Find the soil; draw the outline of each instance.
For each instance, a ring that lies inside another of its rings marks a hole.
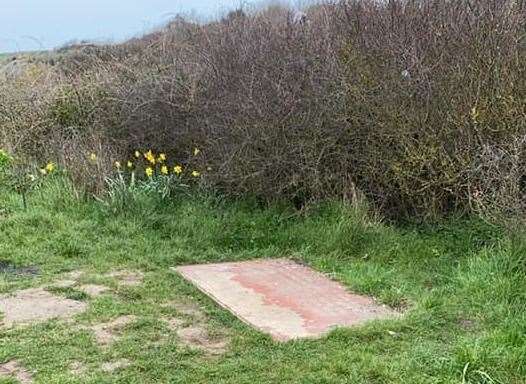
[[[87,368],[86,365],[81,362],[75,361],[70,366],[70,371],[73,375],[78,376],[85,374],[87,372]]]
[[[113,372],[117,370],[123,369],[130,366],[131,364],[130,360],[124,359],[120,359],[115,361],[103,363],[101,367],[102,371],[109,373]]]
[[[115,271],[108,274],[106,276],[117,279],[120,285],[129,286],[135,286],[140,285],[143,281],[144,277],[143,273],[125,270],[120,271]]]
[[[189,327],[177,330],[177,334],[182,342],[187,346],[203,350],[208,353],[213,354],[221,354],[225,352],[229,343],[223,339],[215,339],[211,338],[209,334],[204,327],[197,325]]]
[[[116,341],[118,338],[121,330],[136,320],[136,316],[128,315],[119,317],[109,322],[105,323],[96,324],[88,327],[94,334],[98,344],[105,346],[109,345]]]
[[[16,360],[12,360],[0,365],[0,378],[4,378],[6,379],[10,378],[14,378],[22,384],[29,384],[33,383],[33,377],[31,373],[26,369]]]
[[[54,318],[66,319],[86,310],[88,304],[78,301],[56,296],[41,288],[32,288],[16,292],[10,295],[4,295],[0,296],[0,310],[3,314],[2,322],[4,326],[10,327],[16,325],[45,321]]]
[[[96,297],[100,296],[109,290],[109,288],[105,286],[92,284],[87,284],[79,287],[78,290],[82,291],[83,292],[92,297]]]

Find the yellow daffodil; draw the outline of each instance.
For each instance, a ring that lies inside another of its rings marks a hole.
[[[197,156],[200,152],[201,151],[197,148],[194,148],[193,154],[195,155],[193,156]]]
[[[115,161],[115,162],[114,164],[117,169],[121,169],[121,163],[119,161]]]
[[[43,168],[39,170],[41,174],[45,176],[46,174],[47,176],[47,172],[45,168]]]
[[[96,162],[97,160],[97,155],[95,153],[91,153],[89,159],[91,160],[89,161]]]
[[[152,177],[154,171],[153,171],[152,167],[147,167],[145,170],[145,172],[148,177]]]
[[[178,165],[174,167],[174,173],[178,175],[182,173],[183,171],[183,170],[182,166]]]
[[[194,177],[199,177],[200,175],[201,174],[197,171],[196,170],[192,171],[191,175]]]
[[[166,161],[167,158],[166,155],[167,154],[161,153],[158,158],[158,162],[161,163],[165,161]]]
[[[470,114],[473,121],[474,122],[478,122],[478,119],[480,115],[479,111],[478,111],[476,106],[474,106],[471,110]]]
[[[141,153],[140,152],[136,150],[134,154],[136,158],[140,158],[141,157]]]
[[[50,162],[46,165],[45,169],[47,172],[48,173],[52,173],[55,169],[56,168],[54,163]]]
[[[163,165],[160,170],[161,170],[161,174],[166,175],[170,174],[169,173],[169,170],[167,166],[165,165]]]
[[[151,150],[148,151],[148,152],[144,154],[145,159],[151,163],[153,166],[156,162],[156,160],[155,156]]]
[[[127,162],[127,167],[131,169],[132,167],[133,169],[133,163],[130,161]]]

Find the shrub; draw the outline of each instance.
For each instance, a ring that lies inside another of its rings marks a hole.
[[[189,160],[193,146],[203,148],[202,156],[192,160],[198,167],[211,167],[204,177],[207,184],[234,196],[249,195],[265,200],[287,199],[301,206],[310,201],[339,197],[356,201],[362,195],[389,217],[438,216],[450,213],[490,212],[519,215],[525,213],[526,62],[525,45],[526,3],[514,1],[394,1],[382,2],[353,0],[331,5],[314,5],[304,10],[308,21],[294,24],[291,10],[278,6],[235,13],[219,21],[199,25],[178,17],[160,30],[122,44],[105,46],[84,45],[68,47],[57,54],[57,65],[44,67],[31,81],[23,80],[0,86],[0,145],[26,154],[58,158],[78,184],[95,194],[102,194],[114,160],[134,150],[147,148],[169,152],[179,163]],[[105,154],[95,175],[86,166],[86,153],[99,150]]]

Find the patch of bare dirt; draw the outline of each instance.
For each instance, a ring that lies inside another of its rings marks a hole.
[[[68,280],[74,280],[76,281],[80,279],[84,274],[84,272],[80,270],[73,270],[75,271],[71,271],[65,274],[65,278]]]
[[[130,360],[124,359],[119,359],[119,360],[108,362],[103,363],[101,366],[102,371],[109,373],[113,372],[117,370],[123,369],[130,366],[131,364]]]
[[[167,317],[163,319],[169,329],[176,333],[183,344],[189,347],[199,349],[209,354],[215,355],[225,353],[228,348],[229,340],[224,335],[218,336],[211,336],[206,328],[207,320],[207,316],[203,310],[197,303],[189,301],[178,301],[174,300],[161,305],[165,308],[173,309],[177,312],[177,316],[173,317]],[[184,326],[188,323],[191,323],[191,326]]]
[[[71,363],[69,368],[71,373],[76,376],[80,376],[86,373],[87,372],[87,368],[85,364],[81,362],[77,361]]]
[[[228,343],[224,338],[211,338],[210,335],[205,328],[198,325],[195,325],[190,327],[178,329],[177,334],[182,342],[187,346],[200,349],[211,354],[221,354],[226,352]]]
[[[171,301],[163,305],[166,308],[170,308],[176,310],[180,314],[184,315],[196,320],[205,320],[206,316],[203,310],[198,304],[191,302]]]
[[[52,287],[63,288],[70,288],[76,285],[76,281],[72,280],[68,280],[66,279],[64,280],[60,280],[56,281],[51,284]]]
[[[66,319],[86,310],[87,304],[82,302],[53,295],[49,292],[41,288],[32,288],[16,292],[10,295],[4,295],[0,296],[0,310],[3,314],[2,324],[8,327],[16,325],[45,321],[54,318]]]
[[[181,328],[182,326],[185,322],[184,320],[176,317],[171,317],[173,318],[167,318],[163,319],[170,330],[175,331]]]
[[[107,323],[96,324],[86,328],[91,330],[94,334],[98,344],[106,346],[116,341],[118,338],[121,330],[136,320],[136,317],[132,315],[125,315],[117,318]]]
[[[12,360],[0,365],[0,378],[6,378],[4,379],[13,378],[17,380],[22,384],[29,384],[33,383],[33,374],[26,369],[16,360]]]
[[[93,284],[84,284],[86,285],[82,285],[77,289],[83,292],[92,297],[98,297],[105,293],[109,290],[109,288],[105,286]]]
[[[140,272],[124,270],[119,271],[115,271],[108,274],[106,276],[113,278],[118,280],[119,284],[125,286],[136,286],[141,285],[144,279],[144,275]]]

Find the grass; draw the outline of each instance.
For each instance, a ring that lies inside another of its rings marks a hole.
[[[115,269],[142,270],[145,274],[144,285],[117,290],[115,296],[102,296],[90,302],[88,311],[75,318],[79,324],[105,321],[127,313],[137,316],[138,321],[124,331],[122,339],[108,349],[99,348],[89,333],[57,320],[14,330],[0,329],[0,362],[17,359],[35,373],[36,383],[415,383],[526,383],[526,239],[481,221],[453,219],[438,224],[393,226],[371,219],[364,211],[336,203],[320,205],[301,216],[288,207],[261,208],[249,202],[230,202],[211,197],[193,196],[168,203],[152,199],[131,204],[124,212],[115,212],[97,202],[79,202],[46,189],[32,194],[28,211],[22,210],[16,197],[3,191],[0,195],[0,259],[21,266],[38,264],[41,274],[35,277],[0,276],[0,293],[52,282],[65,272],[82,269],[94,278]],[[336,330],[323,339],[277,343],[243,324],[168,269],[183,264],[260,258],[288,257],[300,260],[340,281],[353,291],[374,296],[382,302],[405,311],[402,319],[370,323],[364,327]],[[192,300],[205,307],[210,330],[230,335],[231,343],[225,355],[212,357],[182,345],[159,319],[169,311],[160,305],[174,299]],[[109,375],[98,369],[103,362],[121,358],[129,359],[132,365]],[[81,361],[90,368],[84,376],[75,377],[68,368],[73,361]]]

